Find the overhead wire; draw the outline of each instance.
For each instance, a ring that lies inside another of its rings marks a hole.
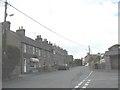
[[[78,43],[65,37],[62,35],[54,31],[48,27],[42,24],[28,15],[23,12],[12,5],[8,3],[8,5],[9,5],[13,8],[27,17],[38,24],[50,31],[60,37],[66,40],[81,46],[85,46],[83,45]]]
[[[86,46],[78,43],[65,37],[62,35],[54,31],[48,27],[42,24],[36,20],[34,19],[30,16],[26,14],[12,5],[8,3],[7,4],[13,8],[27,17],[36,23],[45,28],[51,32],[64,39],[68,41],[78,45],[82,47],[84,46],[85,48]],[[1,0],[0,0],[0,1],[5,2]]]

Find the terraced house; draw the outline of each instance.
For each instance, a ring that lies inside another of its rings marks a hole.
[[[29,73],[38,69],[39,68],[45,67],[46,66],[51,67],[55,65],[56,64],[66,63],[70,64],[68,63],[73,60],[73,56],[72,55],[68,55],[68,52],[64,49],[58,46],[56,46],[51,43],[46,40],[48,39],[42,39],[41,35],[38,35],[35,40],[32,39],[26,36],[25,35],[25,29],[22,28],[24,27],[19,27],[19,29],[15,32],[10,30],[10,22],[6,21],[8,22],[1,23],[2,27],[2,32],[6,31],[6,44],[9,45],[17,47],[20,51],[20,61],[18,65],[16,65],[14,69],[11,73],[12,77],[14,75],[18,75],[26,73]]]

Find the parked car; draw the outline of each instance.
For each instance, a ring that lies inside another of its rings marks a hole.
[[[69,70],[69,65],[67,64],[60,64],[62,65],[58,65],[58,70]]]

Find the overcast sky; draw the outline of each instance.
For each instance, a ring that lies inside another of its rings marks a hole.
[[[51,32],[33,21],[28,18],[14,9],[12,7],[8,6],[8,15],[13,14],[15,15],[11,17],[9,15],[6,20],[11,22],[11,30],[15,31],[20,27],[18,26],[23,26],[26,31],[26,36],[30,37],[34,40],[37,35],[41,35],[43,38],[47,38],[47,40],[52,42],[54,45],[54,43],[59,46],[67,50],[68,54],[72,54],[75,58],[79,58],[83,57],[87,54],[88,50],[88,46],[90,46],[93,54],[99,53],[103,53],[111,46],[118,43],[118,3],[116,3],[120,0],[8,0],[9,3],[15,7],[33,18],[42,24],[50,28],[51,29],[55,32],[75,42],[71,42],[60,37]],[[0,2],[0,22],[2,22],[4,18],[4,3]]]

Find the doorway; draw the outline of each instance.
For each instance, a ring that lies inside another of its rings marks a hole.
[[[24,73],[28,72],[27,71],[27,65],[26,58],[24,58]]]

